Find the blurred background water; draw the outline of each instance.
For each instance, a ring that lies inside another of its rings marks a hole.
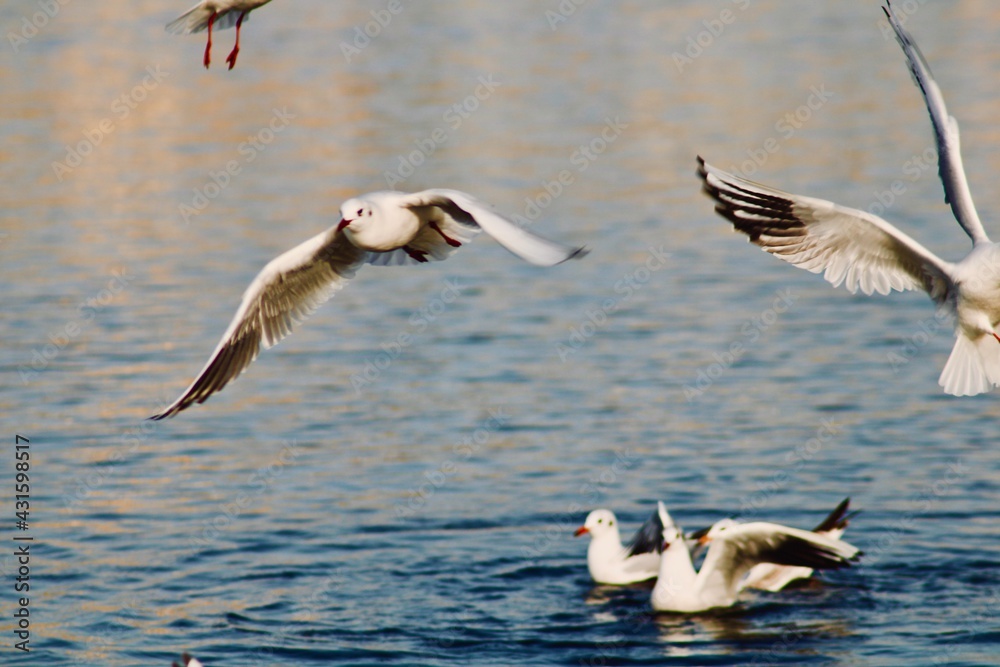
[[[942,201],[927,114],[876,3],[731,2],[403,1],[394,15],[384,0],[274,2],[251,15],[235,70],[224,70],[234,31],[217,32],[212,70],[200,66],[205,36],[168,36],[162,27],[186,6],[145,0],[65,3],[32,34],[44,2],[18,0],[1,5],[3,117],[0,147],[0,265],[4,282],[2,503],[9,509],[0,606],[3,664],[164,665],[187,649],[208,665],[517,664],[991,664],[1000,645],[998,517],[997,394],[954,400],[935,384],[953,337],[924,294],[856,297],[756,250],[714,214],[694,175],[696,154],[769,184],[860,208],[883,205],[886,217],[946,258],[959,258],[970,246]],[[293,335],[212,400],[164,423],[142,421],[186,388],[221,336],[245,287],[267,260],[334,223],[342,199],[388,186],[458,188],[530,220],[546,236],[591,246],[588,258],[544,271],[521,262],[484,236],[445,263],[402,269],[368,268]],[[595,589],[586,574],[584,541],[570,537],[591,507],[612,507],[629,533],[660,499],[691,529],[731,513],[808,527],[847,495],[862,511],[846,536],[868,553],[861,565],[784,594],[751,594],[735,609],[691,618],[651,615],[646,588]],[[1000,8],[985,0],[899,3],[963,128],[965,166],[988,229],[996,230],[1000,134],[997,130]],[[31,438],[32,653],[13,650],[14,434]]]

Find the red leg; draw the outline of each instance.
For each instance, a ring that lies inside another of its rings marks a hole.
[[[208,69],[210,64],[210,54],[212,46],[212,31],[213,25],[219,13],[213,11],[212,15],[209,17],[208,26],[208,39],[203,61],[205,69]]]
[[[439,234],[440,234],[445,241],[452,247],[461,247],[461,242],[451,238],[444,233],[441,229],[436,222],[430,222],[429,226]]]
[[[418,262],[424,263],[430,261],[426,258],[427,252],[411,248],[408,246],[404,245],[403,248],[406,253],[412,258]]]
[[[1000,335],[999,335],[995,332],[993,332],[994,337],[996,338],[999,343],[1000,341]]]
[[[239,52],[239,45],[241,25],[246,13],[242,11],[236,25],[236,42],[234,48],[226,59],[229,64],[229,70],[232,70],[234,66]]]

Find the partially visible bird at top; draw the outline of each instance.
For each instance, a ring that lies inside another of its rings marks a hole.
[[[239,51],[240,33],[243,21],[248,19],[251,11],[266,4],[272,0],[201,0],[200,2],[166,26],[167,31],[174,34],[187,34],[200,32],[207,29],[208,37],[203,62],[206,69],[210,67],[213,29],[225,29],[236,26],[235,46],[226,59],[231,71],[235,65]]]

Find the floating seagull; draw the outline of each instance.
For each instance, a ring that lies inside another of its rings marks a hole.
[[[224,29],[236,26],[236,40],[234,48],[226,59],[231,71],[235,65],[238,53],[241,26],[244,20],[248,18],[251,11],[266,4],[272,0],[203,0],[166,26],[167,31],[174,34],[187,34],[200,32],[207,29],[208,39],[203,61],[205,68],[209,68],[213,29]]]
[[[961,396],[981,394],[1000,384],[1000,337],[995,330],[1000,322],[1000,247],[989,240],[977,215],[962,165],[957,121],[947,113],[942,93],[932,77],[927,62],[888,4],[884,9],[907,58],[912,75],[923,94],[933,126],[939,157],[939,169],[946,197],[957,220],[973,242],[973,250],[958,263],[944,261],[882,218],[867,212],[840,206],[828,201],[783,192],[722,171],[697,158],[705,191],[717,201],[716,211],[766,251],[794,265],[819,274],[835,286],[843,284],[852,292],[888,294],[892,290],[923,289],[937,305],[957,318],[957,339],[938,382],[948,394]]]
[[[711,540],[708,552],[700,570],[695,571],[690,551],[682,532],[670,521],[665,521],[663,550],[658,579],[651,596],[652,608],[657,611],[692,613],[734,605],[740,591],[743,577],[758,563],[770,563],[818,569],[837,569],[847,567],[860,556],[860,551],[850,544],[813,533],[770,523],[756,522],[735,525],[722,531]]]
[[[623,585],[640,582],[656,578],[659,572],[660,554],[663,526],[659,511],[643,524],[627,546],[621,543],[617,519],[612,511],[605,509],[598,509],[589,513],[583,525],[575,531],[574,536],[589,534],[591,539],[587,552],[588,571],[595,582],[601,584]],[[660,511],[667,512],[661,501],[658,505]]]
[[[231,323],[203,370],[178,400],[151,419],[158,420],[171,416],[196,403],[201,403],[239,375],[256,359],[262,344],[269,349],[290,333],[294,325],[309,315],[347,282],[362,265],[401,265],[443,260],[483,229],[512,253],[537,266],[551,266],[587,254],[586,248],[567,246],[536,235],[493,213],[486,204],[463,192],[445,189],[434,189],[410,194],[392,191],[376,192],[350,199],[341,205],[341,222],[269,262],[250,284]]]
[[[657,577],[659,573],[659,561],[663,543],[661,536],[665,525],[673,522],[661,500],[655,513],[641,526],[627,545],[622,545],[615,515],[610,510],[602,509],[592,511],[574,535],[590,534],[592,538],[587,554],[588,571],[595,582],[602,584],[622,585],[646,581]],[[794,580],[810,578],[813,572],[810,568],[761,563],[753,567],[739,588],[751,588],[777,592]],[[843,534],[849,520],[858,513],[849,511],[850,498],[841,502],[812,532],[838,540]],[[688,534],[686,541],[692,553],[692,559],[721,531],[740,524],[732,518],[725,518],[707,528]]]
[[[768,563],[760,563],[752,568],[740,584],[740,589],[748,588],[778,592],[794,580],[811,578],[814,569],[807,567],[798,567]],[[846,498],[811,532],[838,541],[845,531],[849,521],[857,512],[848,513],[850,499]],[[708,529],[692,535],[700,545],[709,544],[725,530],[740,525],[737,521],[727,518],[716,523]]]
[[[172,663],[172,667],[203,667],[202,663],[188,654],[189,653],[182,653],[182,665],[175,661]]]

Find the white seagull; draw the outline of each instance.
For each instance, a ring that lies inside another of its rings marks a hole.
[[[850,544],[813,533],[770,523],[756,522],[732,526],[713,538],[700,571],[695,570],[689,549],[682,532],[670,522],[663,530],[664,543],[658,579],[651,596],[652,608],[657,611],[691,613],[732,606],[736,602],[743,577],[757,564],[766,563],[823,569],[836,569],[847,567],[860,556],[860,551]]]
[[[567,246],[536,235],[493,213],[486,204],[463,192],[445,189],[434,189],[410,194],[392,191],[374,192],[342,203],[341,222],[270,261],[250,284],[227,331],[197,378],[174,403],[150,419],[159,420],[174,415],[195,403],[201,403],[243,372],[256,358],[262,345],[269,349],[290,333],[294,325],[309,315],[347,282],[363,264],[400,265],[443,260],[483,229],[512,253],[535,265],[550,266],[586,255],[586,248]]]
[[[224,29],[236,26],[236,39],[234,48],[226,59],[230,70],[234,68],[239,50],[240,30],[244,20],[248,20],[250,12],[266,4],[272,0],[201,0],[200,2],[166,26],[167,31],[174,34],[187,34],[200,32],[207,29],[208,38],[203,61],[205,68],[209,68],[213,29]]]
[[[172,663],[172,667],[203,667],[202,663],[195,658],[191,656],[187,653],[182,653],[182,664],[180,664],[175,661]]]
[[[645,581],[658,577],[663,525],[658,511],[642,525],[628,545],[622,544],[617,520],[613,512],[607,509],[598,509],[589,513],[583,525],[575,531],[574,536],[589,534],[591,539],[587,552],[588,571],[595,582],[600,584],[623,585]],[[659,502],[659,511],[666,513],[665,505]]]
[[[793,581],[811,578],[814,569],[807,567],[800,567],[770,563],[761,563],[752,567],[740,584],[740,589],[749,588],[777,592]],[[812,532],[834,540],[839,540],[847,528],[849,520],[858,512],[848,513],[850,498],[841,502]],[[727,518],[718,522],[706,530],[693,534],[700,545],[707,545],[724,531],[739,525],[737,521]]]
[[[957,220],[973,242],[973,250],[958,263],[946,262],[879,216],[819,199],[786,193],[722,171],[698,158],[705,191],[718,202],[715,210],[730,221],[754,243],[787,262],[815,273],[825,272],[823,277],[835,286],[843,284],[852,292],[887,294],[893,290],[923,289],[937,305],[956,317],[957,339],[938,382],[946,393],[958,396],[977,395],[1000,384],[1000,339],[996,330],[1000,320],[1000,247],[989,240],[977,215],[962,165],[957,121],[948,114],[940,89],[932,77],[927,62],[888,4],[884,9],[907,58],[908,65],[928,107],[939,153],[939,169],[946,197]]]

